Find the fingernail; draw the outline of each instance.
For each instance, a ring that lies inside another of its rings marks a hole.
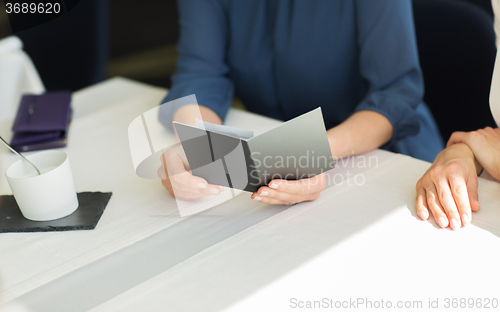
[[[457,220],[453,218],[452,220],[451,218],[450,225],[450,226],[452,230],[456,230],[456,229],[460,228],[460,227]]]
[[[462,221],[464,225],[464,226],[470,223],[470,220],[468,215],[467,214],[463,214],[462,217]]]
[[[205,183],[199,183],[198,186],[199,188],[203,189],[207,188],[207,184]]]
[[[220,193],[220,190],[217,188],[212,188],[210,191],[211,193],[216,195]]]
[[[268,193],[270,192],[264,191],[263,192],[262,191],[260,195],[262,196],[266,196],[270,194]]]
[[[257,196],[254,198],[254,200],[259,201],[263,200],[262,199],[261,197]]]
[[[420,218],[420,219],[425,220],[427,220],[428,216],[428,213],[424,210],[422,210],[418,212],[418,214]]]
[[[445,226],[446,228],[447,223],[445,218],[444,217],[440,217],[438,220],[438,222],[439,226],[444,228]]]
[[[269,187],[273,189],[277,189],[278,187],[278,185],[273,183],[273,185],[272,183]]]

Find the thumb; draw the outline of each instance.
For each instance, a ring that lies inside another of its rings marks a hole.
[[[465,143],[467,133],[465,132],[455,131],[457,132],[452,133],[452,134],[446,145],[446,147],[448,147],[454,144],[459,143]]]
[[[184,164],[184,162],[181,155],[175,152],[167,151],[161,155],[161,160],[162,166],[160,167],[164,172],[164,173],[167,177],[171,177],[176,175],[185,173],[186,171]]]
[[[481,209],[478,199],[479,201],[478,194],[478,179],[476,175],[472,174],[471,175],[468,180],[467,187],[469,198],[471,209],[473,211],[478,211]]]

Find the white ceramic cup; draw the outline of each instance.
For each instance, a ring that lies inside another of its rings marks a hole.
[[[25,218],[36,221],[45,221],[57,219],[67,216],[74,212],[79,205],[75,189],[70,165],[68,157],[65,152],[54,150],[50,150],[34,154],[27,157],[40,170],[41,175],[27,162],[21,158],[7,169],[5,174],[14,196],[22,213]]]

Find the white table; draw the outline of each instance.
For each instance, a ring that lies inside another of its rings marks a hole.
[[[294,311],[293,303],[329,299],[342,301],[363,298],[376,302],[421,301],[424,308],[437,298],[442,308],[447,298],[500,298],[500,206],[500,184],[480,179],[481,212],[474,214],[472,224],[456,232],[439,229],[431,222],[420,222],[416,216],[414,205],[414,184],[430,164],[406,156],[380,151],[340,161],[337,168],[328,173],[332,184],[316,202],[299,204],[290,208],[265,205],[252,201],[246,193],[209,211],[180,219],[173,200],[157,180],[145,180],[135,176],[128,150],[127,126],[135,117],[158,104],[167,91],[119,78],[77,92],[74,97],[75,118],[70,129],[69,145],[65,150],[69,155],[78,191],[113,191],[113,196],[95,231],[0,234],[0,308],[27,311],[218,311]],[[227,124],[260,132],[277,125],[277,121],[233,109],[228,115]],[[0,171],[17,159],[2,148],[0,155]],[[10,193],[3,174],[0,180],[0,193]],[[6,133],[10,126],[4,122],[0,127],[1,133]]]

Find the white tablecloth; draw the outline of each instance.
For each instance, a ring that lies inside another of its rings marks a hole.
[[[499,184],[481,179],[480,192],[481,212],[475,213],[472,224],[456,232],[437,228],[434,222],[421,222],[416,215],[414,206],[415,182],[428,167],[427,163],[404,156],[377,151],[369,154],[380,157],[379,167],[365,170],[366,183],[358,186],[354,183],[330,186],[316,202],[300,204],[273,216],[203,251],[187,260],[91,311],[200,311],[295,311],[294,302],[331,300],[342,302],[363,300],[390,303],[394,308],[400,301],[402,305],[410,304],[417,310],[428,308],[429,302],[438,299],[440,308],[432,311],[443,310],[447,299],[500,299],[500,233]],[[360,306],[353,310],[365,310]],[[348,167],[337,171],[348,171]]]
[[[264,205],[254,201],[244,194],[218,207],[188,218],[179,218],[174,202],[157,180],[145,180],[135,176],[128,150],[127,126],[136,116],[158,104],[166,91],[119,78],[75,93],[75,119],[70,128],[69,146],[65,150],[69,155],[78,191],[113,191],[113,196],[95,231],[0,234],[0,303],[14,304],[36,311],[203,311],[294,311],[291,301],[362,298],[390,301],[422,301],[424,309],[430,300],[438,298],[443,305],[446,298],[500,298],[500,211],[498,207],[500,184],[481,179],[480,186],[481,211],[474,214],[472,224],[456,232],[437,228],[433,222],[418,221],[414,208],[415,183],[430,164],[406,156],[380,151],[339,161],[338,168],[328,172],[331,185],[316,202],[298,204],[290,208]],[[228,115],[227,124],[262,131],[276,125],[276,121],[233,109]],[[1,149],[0,168],[2,172],[16,157]],[[0,193],[10,193],[2,174],[0,181]]]

